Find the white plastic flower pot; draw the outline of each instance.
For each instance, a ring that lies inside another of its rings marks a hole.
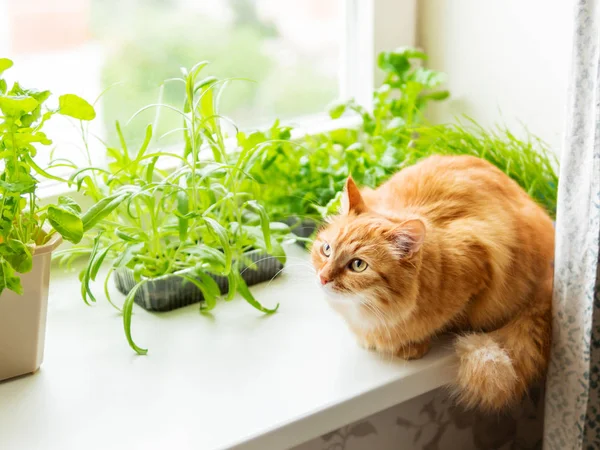
[[[24,292],[21,296],[7,289],[0,295],[0,381],[29,373],[37,372],[43,362],[51,260],[51,254],[62,242],[60,235],[55,234],[46,245],[36,247],[33,258],[33,266],[30,272],[20,275]]]

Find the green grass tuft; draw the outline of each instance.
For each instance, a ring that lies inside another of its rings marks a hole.
[[[469,124],[460,123],[432,126],[423,126],[413,130],[415,137],[411,143],[401,150],[402,166],[407,166],[415,163],[421,159],[434,154],[449,155],[470,155],[482,158],[493,164],[515,181],[554,218],[556,214],[558,179],[557,173],[558,159],[545,143],[538,138],[529,135],[524,139],[519,138],[505,127],[498,127],[492,130],[487,130],[469,118]]]

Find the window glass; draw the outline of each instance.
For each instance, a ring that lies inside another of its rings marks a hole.
[[[97,105],[98,119],[91,125],[90,132],[111,143],[115,143],[114,122],[117,118],[124,126],[133,113],[146,104],[157,102],[162,81],[180,75],[179,66],[189,67],[199,60],[208,60],[212,63],[205,69],[206,75],[243,78],[230,82],[222,96],[220,111],[242,127],[258,127],[277,117],[292,120],[323,111],[326,105],[338,96],[339,57],[343,33],[341,2],[336,0],[122,0],[0,0],[0,53],[14,59],[15,67],[6,75],[11,79],[19,79],[25,86],[52,90],[55,94],[71,92],[81,95],[91,101],[104,92]],[[65,119],[56,117],[48,132],[55,136],[56,155],[84,163],[78,129]],[[142,139],[145,126],[154,119],[155,110],[147,110],[124,127],[126,136],[134,141]],[[162,91],[162,103],[180,106],[183,85],[167,82]],[[158,136],[180,126],[181,118],[164,108],[160,113]],[[171,134],[160,140],[166,145],[179,138],[177,134]],[[40,151],[38,158],[43,162],[49,161],[49,151]],[[96,153],[105,155],[100,146]]]

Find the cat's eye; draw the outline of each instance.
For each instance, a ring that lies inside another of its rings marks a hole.
[[[321,247],[321,251],[324,256],[329,257],[331,254],[331,248],[329,244],[327,243],[323,243]]]
[[[363,272],[368,266],[368,264],[364,261],[360,259],[355,259],[351,262],[350,267],[354,272]]]

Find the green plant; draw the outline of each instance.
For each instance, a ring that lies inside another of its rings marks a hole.
[[[397,170],[402,160],[401,149],[412,139],[403,131],[422,122],[424,111],[429,101],[439,101],[448,97],[448,91],[437,89],[444,79],[444,74],[422,67],[421,63],[427,55],[415,49],[407,48],[389,52],[382,52],[378,58],[378,67],[385,72],[384,82],[373,94],[373,110],[371,111],[351,100],[332,105],[329,111],[331,118],[336,119],[347,113],[358,115],[360,122],[358,127],[341,128],[316,136],[308,136],[303,144],[281,143],[263,154],[261,164],[253,167],[252,176],[261,183],[277,185],[278,189],[263,189],[261,198],[269,205],[274,217],[281,219],[291,216],[320,219],[323,213],[331,208],[327,206],[342,188],[347,177],[351,174],[359,184],[375,187]]]
[[[402,48],[394,51],[382,52],[378,55],[377,62],[378,67],[385,73],[384,81],[380,87],[374,90],[373,99],[373,109],[372,113],[353,100],[333,105],[329,112],[332,118],[340,118],[346,111],[351,110],[360,115],[362,119],[362,129],[371,136],[375,137],[379,136],[391,138],[395,137],[395,130],[406,125],[411,126],[423,121],[423,113],[429,101],[439,101],[447,99],[449,95],[449,91],[436,89],[446,80],[443,73],[426,68],[421,65],[427,58],[426,54],[413,48]]]
[[[492,163],[514,180],[554,218],[556,214],[558,179],[556,171],[558,167],[558,159],[542,140],[528,134],[525,138],[519,138],[504,126],[491,130],[487,130],[472,119],[468,118],[466,122],[432,126],[422,126],[409,130],[413,138],[403,150],[401,167],[411,165],[432,154],[453,155],[470,155],[482,158]]]
[[[57,204],[52,204],[41,207],[38,202],[37,187],[39,177],[60,181],[66,181],[48,172],[52,167],[44,169],[35,162],[38,146],[49,146],[52,142],[43,131],[44,124],[56,114],[60,114],[82,120],[91,120],[96,116],[93,107],[84,100],[73,94],[60,95],[58,108],[54,109],[48,108],[45,103],[50,96],[51,92],[23,88],[15,81],[10,89],[2,73],[14,65],[10,59],[1,58],[0,64],[0,156],[2,163],[0,182],[0,293],[7,288],[19,294],[23,293],[20,278],[15,274],[29,272],[32,268],[34,247],[45,244],[56,231],[65,239],[77,243],[83,238],[83,225],[79,206],[71,198],[61,196]],[[53,167],[59,166],[59,161]]]
[[[378,65],[386,74],[383,85],[374,91],[373,112],[368,110],[352,100],[334,105],[329,109],[330,116],[336,119],[349,112],[359,115],[360,121],[358,127],[341,128],[315,136],[308,136],[303,143],[282,142],[277,146],[272,146],[262,156],[261,164],[253,167],[252,176],[265,185],[277,185],[278,189],[262,189],[261,198],[268,206],[274,217],[280,220],[293,216],[319,221],[336,211],[339,205],[340,193],[350,173],[360,186],[376,187],[397,171],[432,154],[475,155],[490,161],[515,180],[553,216],[556,210],[557,180],[556,172],[557,160],[542,141],[532,136],[520,139],[506,129],[486,130],[470,118],[467,124],[428,125],[423,122],[423,114],[429,101],[441,101],[448,97],[448,91],[437,89],[444,77],[441,73],[424,68],[418,63],[427,57],[416,49],[402,49],[392,52],[382,52],[378,58]]]
[[[380,177],[375,180],[362,178],[364,185],[375,187],[387,179],[389,175],[398,171],[434,154],[445,155],[469,155],[488,160],[515,181],[554,218],[556,214],[558,179],[556,171],[558,167],[558,159],[542,140],[527,133],[525,138],[519,138],[507,128],[498,126],[494,129],[486,129],[468,116],[465,120],[450,124],[428,125],[417,125],[397,130],[393,138],[394,144],[388,147],[387,153],[380,161]],[[333,194],[325,206],[312,205],[313,209],[317,210],[321,219],[335,213],[339,208],[341,187]],[[357,172],[349,171],[353,176]]]
[[[265,136],[236,131],[234,140],[239,150],[234,155],[228,153],[227,137],[221,124],[227,121],[217,111],[218,100],[227,81],[212,77],[200,78],[200,74],[207,62],[197,63],[190,71],[182,69],[183,77],[168,81],[183,85],[185,96],[182,109],[156,104],[142,108],[136,115],[153,108],[167,108],[179,116],[182,124],[173,130],[182,134],[182,145],[169,151],[153,146],[153,125],[147,125],[144,141],[137,151],[129,148],[118,121],[116,127],[121,146],[107,148],[110,163],[107,168],[95,167],[85,168],[74,173],[71,179],[81,191],[97,202],[86,214],[83,227],[90,230],[83,242],[60,253],[63,263],[68,264],[80,256],[87,256],[87,263],[80,275],[82,296],[85,302],[95,301],[92,285],[104,263],[109,267],[104,279],[105,294],[112,304],[106,285],[113,271],[125,268],[132,270],[137,283],[126,297],[122,307],[124,330],[130,346],[141,355],[148,351],[136,345],[131,334],[131,319],[135,292],[150,280],[168,276],[177,276],[197,286],[206,300],[200,304],[201,311],[208,311],[215,307],[220,293],[217,284],[208,274],[226,276],[229,282],[228,301],[238,293],[255,308],[267,314],[275,312],[278,305],[271,309],[260,304],[251,293],[240,273],[242,265],[254,268],[245,255],[252,250],[261,250],[285,262],[285,254],[281,244],[289,236],[289,228],[284,224],[271,221],[267,210],[255,199],[258,188],[248,174],[262,154],[274,144]]]

